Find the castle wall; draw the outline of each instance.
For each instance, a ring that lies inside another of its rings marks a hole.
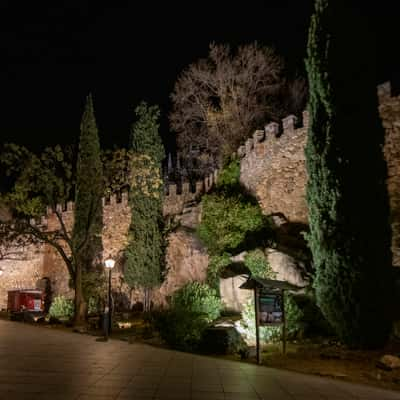
[[[18,249],[12,260],[0,260],[0,267],[3,272],[0,278],[0,310],[7,307],[7,291],[12,289],[35,288],[39,280],[45,277],[50,280],[53,296],[62,295],[73,299],[74,292],[69,283],[70,279],[67,268],[61,257],[52,246],[46,244],[39,246],[30,246],[24,249]],[[141,293],[130,289],[123,279],[123,251],[127,243],[129,226],[131,221],[131,214],[128,202],[128,193],[124,192],[119,195],[113,195],[108,198],[103,198],[103,217],[104,225],[102,234],[103,244],[103,260],[110,256],[117,260],[112,273],[112,287],[121,303],[134,303],[141,300]],[[179,191],[176,185],[169,185],[164,197],[163,210],[164,216],[181,214],[188,202],[198,199],[203,193],[210,191],[217,178],[217,172],[198,182],[193,193],[190,189],[188,184],[183,184]],[[42,229],[50,231],[59,229],[60,225],[56,213],[48,207],[46,215],[36,222],[41,225]],[[72,201],[64,205],[57,205],[57,209],[62,215],[62,219],[68,231],[72,230],[74,219],[74,205]],[[175,287],[172,277],[160,290],[160,294],[155,294],[155,300],[160,304],[164,303],[166,298]],[[186,280],[184,271],[186,265],[191,265],[196,262],[189,259],[183,262],[179,259],[171,269],[175,275],[182,274],[182,282]],[[176,243],[181,243],[173,238],[169,254],[178,254]],[[202,259],[208,260],[206,255]],[[203,260],[199,264],[204,265]],[[167,260],[171,260],[170,255]]]
[[[238,155],[241,159],[241,182],[258,200],[263,211],[266,215],[281,213],[291,222],[308,223],[308,215],[306,199],[306,191],[307,175],[304,151],[307,139],[308,121],[308,113],[304,111],[302,124],[298,124],[295,116],[289,116],[282,120],[282,130],[279,124],[273,123],[266,125],[264,130],[259,130],[238,149]],[[378,87],[379,110],[385,132],[385,144],[383,149],[388,171],[387,184],[391,213],[393,265],[400,266],[400,96],[392,97],[390,83],[386,83]]]
[[[259,130],[254,133],[253,138],[248,139],[245,145],[239,148],[238,154],[241,159],[241,170],[240,181],[258,200],[263,211],[267,215],[279,212],[284,214],[286,218],[292,222],[308,223],[305,192],[307,177],[306,173],[304,149],[306,143],[308,122],[307,112],[303,112],[303,126],[297,127],[296,116],[289,116],[282,121],[283,131],[281,132],[278,123],[271,123],[265,126],[265,130]]]
[[[307,137],[308,115],[305,111],[301,123],[292,115],[282,120],[282,127],[276,123],[267,124],[264,130],[259,130],[238,149],[238,154],[241,159],[241,182],[258,200],[265,214],[282,213],[291,222],[308,223],[306,197],[305,199],[307,177],[304,152]],[[54,295],[62,294],[72,297],[74,293],[68,285],[69,277],[63,261],[53,248],[47,245],[17,249],[13,259],[0,261],[0,309],[6,308],[7,290],[18,288],[33,288],[41,278],[46,277],[50,279]],[[378,92],[380,103],[379,110],[386,133],[384,152],[388,168],[387,181],[391,210],[393,264],[400,267],[400,96],[396,97],[391,96],[390,84],[385,84],[378,87]],[[127,235],[130,222],[130,211],[127,192],[103,200],[103,213],[104,223],[103,236],[104,258],[111,256],[117,260],[113,273],[112,288],[130,303],[140,300],[140,293],[129,288],[123,281],[122,254],[127,241]],[[202,280],[205,276],[208,258],[193,237],[178,231],[171,239],[167,257],[170,273],[163,285],[154,295],[155,301],[160,305],[178,287],[192,278]],[[185,183],[180,189],[175,185],[170,185],[165,193],[163,212],[164,216],[185,214],[185,206],[212,188],[217,178],[216,173],[197,183],[193,193]],[[73,202],[63,206],[59,205],[58,210],[62,212],[63,220],[70,231],[73,225]],[[58,229],[58,222],[55,213],[50,208],[40,222],[44,229]]]
[[[379,86],[378,90],[378,94],[380,102],[379,110],[386,133],[385,139],[384,150],[388,173],[387,180],[387,184],[389,196],[391,212],[390,216],[392,228],[392,241],[393,265],[400,267],[400,95],[396,97],[391,96],[391,91],[390,82]]]

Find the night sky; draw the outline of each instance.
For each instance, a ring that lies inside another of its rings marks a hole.
[[[146,2],[132,2],[124,6],[101,6],[92,1],[10,1],[2,0],[0,4],[1,48],[0,83],[1,115],[0,120],[1,142],[11,141],[23,144],[37,151],[46,145],[76,143],[79,133],[79,124],[86,95],[92,91],[102,145],[106,147],[127,145],[134,107],[142,100],[160,105],[163,115],[161,130],[165,142],[169,147],[173,141],[168,129],[167,116],[170,107],[169,96],[178,75],[187,65],[208,54],[208,44],[212,41],[237,45],[254,41],[275,47],[278,53],[286,58],[290,70],[303,72],[308,26],[312,8],[312,0],[224,2],[187,2],[171,6],[170,2]],[[378,64],[377,83],[392,79],[397,86],[400,75],[400,51],[398,45],[398,15],[392,2],[379,1],[368,9],[363,1],[360,11],[369,18],[371,30],[375,32],[378,44],[379,58],[370,60]]]

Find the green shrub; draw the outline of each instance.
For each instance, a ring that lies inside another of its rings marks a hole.
[[[153,314],[154,324],[154,328],[159,332],[162,339],[172,348],[185,351],[193,351],[197,349],[202,337],[204,330],[208,327],[209,323],[205,320],[201,314],[172,309],[167,311],[155,313]]]
[[[102,311],[101,310],[100,302],[98,297],[90,297],[88,303],[88,314],[97,314]]]
[[[306,294],[287,294],[285,297],[285,309],[287,325],[287,334],[289,338],[299,338],[321,336],[330,336],[334,335],[333,329],[323,315],[316,303],[315,297],[311,292]]]
[[[164,312],[154,313],[154,322],[155,328],[159,331],[162,338],[167,344],[174,348],[187,351],[192,351],[197,349],[202,337],[203,333],[210,323],[220,315],[221,307],[221,303],[214,290],[204,284],[193,282],[186,285],[174,293],[170,302],[170,309]]]
[[[221,272],[228,266],[232,263],[230,257],[232,256],[228,253],[224,253],[220,255],[211,256],[210,259],[207,270],[207,283],[211,288],[215,289],[219,296],[219,280]]]
[[[201,340],[200,349],[203,353],[214,354],[239,354],[247,350],[247,346],[239,332],[235,328],[230,326],[231,327],[211,327],[206,329],[203,335]]]
[[[211,255],[219,255],[225,252],[233,253],[250,247],[261,240],[265,240],[268,236],[265,232],[267,225],[266,219],[263,215],[259,206],[249,201],[243,196],[239,194],[227,196],[225,193],[213,193],[202,197],[202,219],[197,231],[200,238],[206,246]]]
[[[49,312],[50,317],[56,318],[60,320],[68,320],[72,318],[74,314],[74,303],[72,299],[68,299],[61,295],[54,298],[52,302],[50,307]]]
[[[217,188],[224,189],[236,188],[239,184],[240,174],[240,163],[238,159],[234,159],[227,164],[221,171],[219,174],[217,184]]]
[[[251,274],[262,278],[267,278],[272,279],[276,277],[276,273],[272,270],[270,265],[262,250],[260,249],[256,249],[247,253],[244,260],[245,266],[250,270]]]
[[[171,304],[173,310],[192,313],[200,315],[209,323],[219,317],[221,309],[221,301],[217,296],[215,290],[209,287],[208,285],[197,282],[190,282],[178,290],[173,294]]]

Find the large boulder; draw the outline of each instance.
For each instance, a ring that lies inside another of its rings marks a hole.
[[[253,290],[244,290],[239,288],[247,279],[247,275],[238,275],[234,276],[220,279],[219,289],[222,303],[225,309],[231,312],[242,312],[244,307],[244,306],[253,295]]]
[[[309,281],[307,277],[306,270],[304,264],[300,261],[298,261],[293,257],[283,252],[270,248],[266,248],[265,253],[272,270],[276,273],[276,279],[279,280],[286,281],[296,286],[300,287],[304,287],[308,285]]]

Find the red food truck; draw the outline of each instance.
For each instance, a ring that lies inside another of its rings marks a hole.
[[[7,310],[11,318],[28,313],[34,313],[32,314],[42,313],[44,310],[44,292],[40,290],[36,289],[20,289],[8,291],[8,295]]]

